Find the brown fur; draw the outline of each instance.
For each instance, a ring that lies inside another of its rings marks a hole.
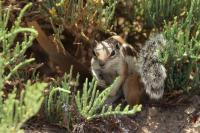
[[[118,41],[118,43],[119,41],[121,45],[126,43],[122,37],[115,35],[117,36],[112,36],[112,38]]]
[[[124,81],[122,87],[124,96],[128,104],[131,105],[139,104],[140,103],[140,99],[143,93],[142,85],[141,84],[140,79],[140,75],[136,73],[135,73],[131,75],[128,74],[128,65],[126,64],[125,63],[121,70],[121,76],[123,77]]]
[[[140,103],[140,99],[143,93],[143,89],[140,87],[142,87],[140,83],[140,79],[139,75],[135,74],[136,75],[132,75],[128,77],[125,81],[124,85],[123,86],[123,90],[124,96],[128,104],[131,105],[139,104]]]

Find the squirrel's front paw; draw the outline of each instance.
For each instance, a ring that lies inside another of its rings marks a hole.
[[[98,80],[97,83],[98,86],[103,87],[105,88],[106,86],[106,82],[103,80]]]
[[[113,89],[110,93],[110,95],[111,97],[116,96],[117,92],[117,91]]]

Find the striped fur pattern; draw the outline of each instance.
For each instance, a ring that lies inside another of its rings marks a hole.
[[[130,45],[125,43],[125,41],[119,36],[113,36],[103,41],[99,42],[96,46],[93,51],[93,55],[94,55],[91,61],[91,69],[92,73],[96,78],[98,80],[102,82],[104,82],[101,80],[105,80],[105,83],[102,84],[105,84],[110,85],[116,77],[120,75],[120,69],[121,69],[123,64],[126,63],[128,64],[129,72],[129,73],[133,73],[135,72],[136,64],[137,64],[136,61],[137,53],[135,49]]]
[[[104,87],[111,84],[115,78],[121,74],[120,71],[123,67],[125,62],[128,67],[128,74],[131,75],[136,73],[140,75],[143,85],[144,89],[151,99],[158,99],[162,97],[164,92],[164,84],[166,77],[166,71],[163,65],[159,63],[158,58],[158,51],[165,45],[165,41],[164,37],[160,34],[152,37],[147,41],[142,49],[138,52],[130,45],[125,42],[120,36],[113,36],[105,40],[98,43],[94,49],[93,52],[94,55],[91,61],[91,69],[92,73],[96,78],[99,82],[100,86]],[[120,83],[115,85],[114,90],[112,95],[115,95],[117,90],[118,90],[124,80],[125,79],[121,79]]]

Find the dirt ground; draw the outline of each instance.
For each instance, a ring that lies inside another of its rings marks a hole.
[[[191,103],[184,105],[177,106],[171,107],[154,107],[156,106],[145,107],[141,113],[137,116],[135,120],[138,125],[137,133],[199,133],[200,131],[200,118],[198,117],[200,114],[200,95],[195,95],[190,101]]]
[[[74,126],[74,132],[81,133],[119,133],[200,133],[200,92],[184,97],[182,94],[181,98],[183,99],[182,102],[176,103],[180,97],[178,97],[172,102],[176,104],[171,103],[167,105],[162,105],[161,103],[145,104],[143,107],[142,111],[134,116],[124,117],[126,116],[120,117],[112,117],[108,118],[100,119],[90,122],[86,122],[80,123]],[[29,123],[26,127],[25,133],[65,133],[67,132],[64,128],[46,123],[36,123]]]

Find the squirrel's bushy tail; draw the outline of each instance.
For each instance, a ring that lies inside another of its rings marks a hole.
[[[160,63],[158,57],[158,53],[166,43],[166,41],[162,34],[159,34],[153,37],[149,37],[151,38],[147,41],[146,42],[144,46],[141,50],[139,54],[139,60],[141,67],[140,65],[139,71],[141,75],[141,79],[144,85],[144,88],[147,94],[153,99],[158,99],[162,97],[164,92],[164,84],[166,77],[166,70],[164,66]]]

